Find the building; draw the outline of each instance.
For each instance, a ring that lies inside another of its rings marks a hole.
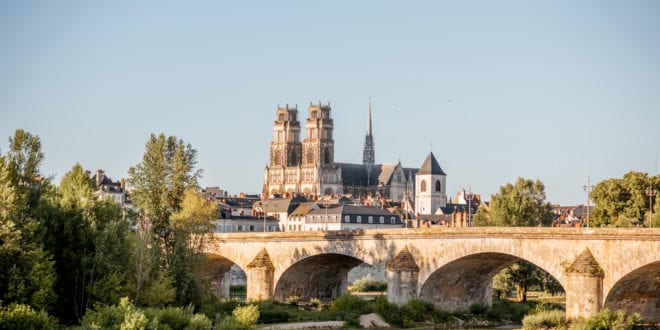
[[[418,169],[402,167],[401,163],[375,164],[375,149],[372,131],[371,101],[369,105],[368,120],[363,149],[363,164],[339,163],[334,160],[335,151],[333,135],[334,123],[331,117],[331,104],[324,105],[320,103],[310,104],[308,117],[305,123],[305,137],[302,141],[300,135],[302,130],[297,107],[278,107],[274,127],[274,136],[270,146],[269,164],[264,169],[264,185],[262,191],[262,200],[274,195],[290,196],[302,195],[315,199],[323,195],[351,195],[357,198],[365,198],[370,196],[381,197],[391,201],[401,202],[406,195],[414,195],[415,175]]]
[[[274,232],[279,231],[279,221],[273,217],[266,217],[266,219],[249,216],[221,216],[213,222],[215,225],[215,232]],[[265,225],[266,230],[263,229]]]
[[[96,169],[96,182],[98,189],[99,198],[102,199],[109,196],[116,201],[119,205],[123,206],[127,206],[130,202],[127,197],[126,180],[123,178],[118,181],[112,181],[112,179],[105,175],[104,171],[100,169]]]
[[[303,231],[327,231],[382,228],[400,228],[404,225],[400,216],[386,209],[355,205],[341,205],[333,206],[312,208],[304,217]]]

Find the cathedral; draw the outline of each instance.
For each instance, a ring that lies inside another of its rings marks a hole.
[[[264,171],[263,199],[273,195],[283,195],[291,197],[302,194],[313,199],[323,195],[351,195],[356,198],[382,198],[391,202],[414,201],[423,208],[415,211],[430,212],[446,203],[445,182],[446,177],[431,152],[420,169],[403,167],[400,162],[394,163],[376,164],[371,117],[371,103],[369,103],[367,127],[363,149],[363,164],[339,163],[334,160],[333,122],[330,104],[310,104],[307,118],[305,122],[305,138],[301,140],[301,126],[297,107],[278,107],[274,124],[274,135],[270,147],[270,160]],[[420,188],[421,200],[415,200],[416,188]],[[421,201],[434,199],[433,205]]]

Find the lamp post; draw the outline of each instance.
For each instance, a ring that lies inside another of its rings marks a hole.
[[[588,178],[588,182],[586,186],[583,186],[583,188],[587,193],[587,220],[586,225],[587,229],[589,227],[590,209],[590,194],[594,186],[590,184],[590,175]]]
[[[649,186],[646,190],[647,197],[648,195],[649,197],[649,228],[651,228],[653,227],[652,222],[652,215],[653,211],[652,204],[652,198],[657,195],[657,190],[653,189],[650,183]]]

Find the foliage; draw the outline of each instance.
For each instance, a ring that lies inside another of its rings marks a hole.
[[[660,175],[650,176],[646,173],[632,171],[627,173],[621,178],[613,178],[607,179],[595,185],[590,196],[594,203],[595,207],[591,215],[590,226],[603,226],[614,225],[625,226],[648,225],[649,197],[645,194],[650,185],[655,191],[660,191]]]
[[[129,223],[124,219],[121,207],[110,196],[100,201],[96,193],[99,189],[94,179],[77,163],[62,178],[57,196],[57,204],[51,206],[50,219],[47,223],[46,247],[54,256],[56,269],[58,276],[57,287],[59,292],[58,315],[65,320],[78,320],[86,310],[97,302],[107,304],[116,302],[129,291],[125,277],[127,270],[126,258],[130,248],[127,238]]]
[[[369,274],[364,277],[355,281],[354,281],[352,285],[348,287],[348,292],[382,292],[387,290],[387,282],[377,280],[370,275],[372,274]]]
[[[508,183],[500,188],[499,193],[492,196],[490,207],[490,213],[492,224],[496,226],[526,226],[549,225],[552,219],[551,205],[545,201],[544,184],[539,180],[533,181],[528,179],[518,178],[514,185]]]
[[[486,207],[486,206],[482,204],[480,205],[479,205],[476,212],[473,217],[473,221],[475,226],[491,226],[493,225],[491,221],[489,212]]]
[[[253,329],[256,323],[259,318],[259,309],[257,305],[251,304],[243,307],[239,306],[232,312],[232,315],[238,323],[242,325],[245,329]]]
[[[28,305],[22,304],[12,304],[5,307],[0,307],[0,329],[55,329],[55,323],[44,310],[38,312]]]
[[[555,328],[560,328],[566,326],[565,311],[561,310],[552,310],[548,311],[540,311],[536,313],[526,315],[522,321],[523,327],[526,329]]]
[[[506,295],[509,291],[516,290],[518,301],[523,302],[527,300],[527,291],[532,287],[538,287],[549,291],[554,294],[555,293],[563,292],[563,289],[553,276],[542,269],[524,260],[520,260],[504,269],[493,278],[493,292],[498,295],[498,300],[502,293]]]
[[[153,281],[145,288],[141,296],[141,303],[146,306],[156,307],[160,307],[170,303],[174,301],[175,295],[175,291],[172,285],[172,279],[166,276]]]
[[[345,313],[353,312],[357,312],[361,313],[363,308],[367,305],[366,301],[360,297],[349,294],[344,294],[337,298],[335,301],[330,304],[330,314],[336,314],[340,312],[347,312]]]
[[[194,314],[192,305],[185,308],[177,307],[155,308],[143,308],[137,307],[125,297],[121,299],[119,304],[113,305],[103,305],[99,304],[92,310],[88,310],[82,320],[82,327],[96,329],[103,328],[118,329],[210,329],[211,325],[211,321],[203,314]]]
[[[291,295],[293,296],[290,296],[285,299],[285,303],[290,305],[293,306],[297,306],[300,299],[301,298],[295,295]]]
[[[506,299],[493,301],[491,309],[487,313],[487,315],[490,319],[507,320],[515,322],[521,322],[524,316],[530,312],[535,304],[534,302],[517,303]]]
[[[0,157],[0,226],[0,268],[0,299],[5,304],[15,303],[26,304],[38,309],[50,310],[56,298],[54,287],[56,276],[51,255],[44,250],[43,241],[44,230],[41,205],[43,200],[49,198],[52,187],[47,180],[41,178],[39,167],[43,157],[39,138],[21,130],[17,130],[14,136],[9,138],[10,147],[6,157]]]
[[[434,308],[433,304],[419,299],[413,299],[401,307],[404,314],[411,320],[416,322],[420,322],[426,320],[432,312]]]
[[[589,319],[579,321],[572,329],[583,330],[603,330],[618,329],[616,330],[632,329],[634,325],[641,321],[640,315],[636,313],[628,315],[622,310],[615,312],[611,311],[607,308],[604,308]]]
[[[477,303],[469,306],[468,312],[471,314],[476,315],[481,315],[485,314],[490,310],[490,306],[484,303]]]

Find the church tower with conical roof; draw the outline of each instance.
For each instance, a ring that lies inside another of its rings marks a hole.
[[[368,120],[366,133],[364,146],[363,149],[363,164],[365,167],[368,174],[370,174],[374,166],[375,162],[375,152],[372,131],[372,123],[371,104],[371,100],[369,100],[368,116]]]
[[[446,174],[444,173],[432,152],[430,152],[421,167],[415,175],[415,213],[419,215],[435,215],[439,208],[445,207],[447,203],[446,190]]]

